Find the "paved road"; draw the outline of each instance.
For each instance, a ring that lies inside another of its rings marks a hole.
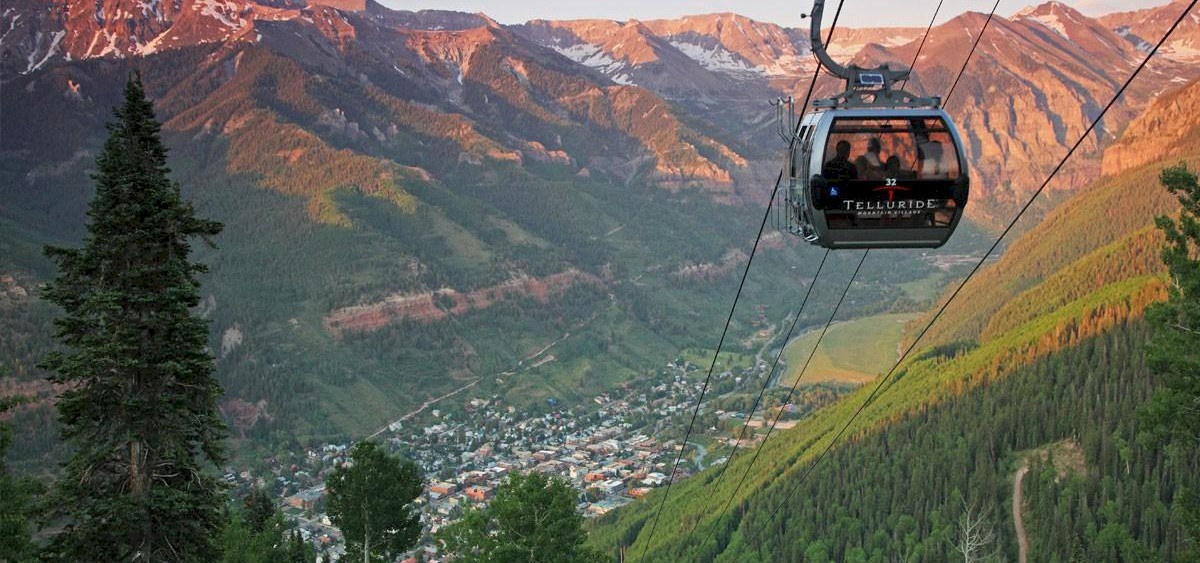
[[[1022,486],[1023,479],[1028,471],[1028,467],[1023,464],[1017,471],[1014,480],[1013,491],[1012,512],[1013,520],[1017,535],[1019,548],[1019,552],[1018,563],[1027,563],[1027,557],[1029,548],[1026,534],[1023,523],[1022,514],[1023,495]]]

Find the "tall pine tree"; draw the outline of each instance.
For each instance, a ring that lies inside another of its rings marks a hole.
[[[215,406],[222,390],[213,377],[214,362],[207,348],[208,324],[190,312],[199,302],[199,284],[195,276],[206,268],[189,260],[191,238],[216,236],[222,225],[198,218],[190,204],[182,199],[178,183],[171,181],[157,122],[138,75],[129,80],[97,166],[95,196],[90,206],[88,232],[81,249],[47,248],[45,253],[59,265],[59,276],[46,290],[45,297],[62,308],[64,314],[56,321],[57,335],[66,350],[49,355],[42,366],[52,371],[51,380],[66,387],[57,402],[64,437],[74,449],[54,493],[63,529],[52,541],[47,558],[74,561],[212,561],[218,558],[216,538],[223,525],[224,492],[210,468],[223,460],[222,440],[225,430]]]
[[[8,424],[0,420],[0,561],[15,562],[30,560],[35,552],[34,545],[31,541],[31,510],[32,498],[37,491],[37,484],[29,479],[22,478],[12,474],[6,466],[4,459],[11,442],[12,431]],[[0,415],[24,401],[26,397],[18,396],[0,397]]]
[[[1180,201],[1182,208],[1178,222],[1168,217],[1158,217],[1156,223],[1166,236],[1167,244],[1161,254],[1170,274],[1170,299],[1152,308],[1147,315],[1157,328],[1148,351],[1149,366],[1162,378],[1162,386],[1145,412],[1154,429],[1168,438],[1178,438],[1191,447],[1200,446],[1200,262],[1195,258],[1200,252],[1200,181],[1185,165],[1179,165],[1162,170],[1160,181]]]
[[[1146,314],[1156,329],[1149,346],[1147,356],[1148,364],[1160,379],[1161,386],[1142,413],[1150,434],[1158,444],[1166,444],[1167,455],[1176,460],[1185,460],[1200,448],[1200,261],[1196,258],[1200,253],[1200,180],[1184,164],[1162,170],[1160,181],[1182,204],[1178,222],[1166,216],[1157,218],[1156,223],[1165,235],[1167,244],[1161,255],[1170,275],[1170,299],[1166,302],[1155,305]],[[1200,485],[1193,480],[1183,486],[1180,514],[1176,516],[1187,537],[1186,552],[1181,560],[1200,561]]]

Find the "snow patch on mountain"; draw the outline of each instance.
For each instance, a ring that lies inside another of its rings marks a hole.
[[[157,52],[159,43],[171,33],[171,29],[167,29],[141,47],[140,54],[147,55]]]
[[[10,22],[9,29],[4,32],[0,37],[0,44],[4,44],[4,41],[11,32],[16,29],[17,23],[21,17],[21,14],[17,14]],[[0,17],[8,17],[12,10],[12,8],[7,8],[4,12]]]
[[[83,55],[83,58],[102,57],[114,53],[121,56],[115,45],[116,41],[116,34],[108,30],[102,29],[95,32],[92,40]]]
[[[106,30],[102,30],[97,33],[102,33],[105,38],[105,46],[103,50],[95,56],[98,57],[104,57],[110,54],[115,54],[120,58],[122,54],[117,47],[117,36],[115,32]]]
[[[238,5],[234,2],[230,1],[208,0],[201,0],[195,5],[194,9],[199,9],[202,15],[218,20],[224,26],[234,29],[241,29],[246,25],[246,21],[238,14]]]
[[[1169,43],[1166,47],[1169,55],[1173,58],[1179,60],[1186,60],[1188,61],[1200,58],[1200,49],[1189,40],[1185,39]]]
[[[768,76],[788,76],[800,71],[810,71],[816,67],[815,59],[807,55],[785,55],[775,58],[773,62],[767,65],[758,67]]]
[[[153,15],[156,20],[160,22],[164,21],[164,17],[159,5],[159,0],[142,0],[138,5],[142,12],[142,15],[148,17]]]
[[[1061,21],[1057,15],[1053,14],[1030,14],[1022,16],[1024,19],[1033,21],[1053,31],[1063,38],[1069,40],[1065,25]]]
[[[718,72],[725,72],[766,74],[766,70],[762,68],[751,66],[739,57],[719,45],[710,48],[706,48],[697,44],[678,41],[670,41],[671,45],[687,56],[695,61],[708,70]]]
[[[602,50],[601,46],[585,43],[580,43],[566,48],[553,44],[551,48],[563,55],[581,64],[598,70],[611,77],[614,81],[627,84],[632,83],[627,74],[619,74],[626,66],[625,62],[615,60]],[[623,77],[627,82],[621,82],[617,77]]]
[[[64,31],[57,31],[52,34],[47,51],[40,61],[35,62],[36,54],[36,50],[30,53],[28,60],[28,66],[25,73],[32,72],[40,68],[48,62],[54,55],[58,54],[60,43],[67,33]],[[37,41],[40,42],[42,35],[39,31],[37,34]]]

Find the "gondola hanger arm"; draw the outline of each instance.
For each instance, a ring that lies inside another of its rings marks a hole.
[[[833,60],[827,51],[823,40],[820,35],[822,17],[824,6],[824,0],[815,0],[811,14],[802,14],[801,18],[812,17],[810,36],[812,50],[824,68],[832,74],[846,80],[850,80],[852,76],[850,69]]]

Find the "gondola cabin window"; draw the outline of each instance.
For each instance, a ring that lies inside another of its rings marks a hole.
[[[826,142],[825,153],[826,168],[832,167],[859,180],[880,180],[886,178],[901,180],[926,179],[956,179],[959,175],[958,159],[950,133],[942,119],[933,117],[906,119],[854,118],[838,118],[833,122]],[[853,166],[853,171],[840,165],[843,159]],[[844,151],[849,148],[847,156],[839,157],[839,144]],[[828,180],[847,179],[825,175]]]
[[[959,156],[952,134],[943,120],[935,116],[914,117],[840,117],[833,120],[825,142],[820,174],[824,181],[819,193],[813,194],[824,214],[829,229],[898,228],[949,228],[957,203],[954,198],[954,187],[961,174]]]

